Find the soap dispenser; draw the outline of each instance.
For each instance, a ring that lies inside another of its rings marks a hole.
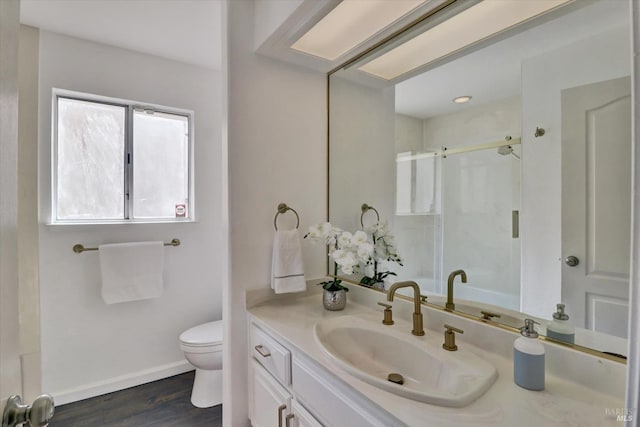
[[[538,339],[538,334],[534,328],[535,321],[531,319],[525,319],[525,326],[521,328],[521,337],[517,338],[514,343],[514,382],[519,386],[531,390],[543,390],[545,386],[545,350],[544,346]]]
[[[565,312],[565,304],[557,304],[557,311],[553,315],[553,319],[547,326],[547,337],[573,344],[575,341],[575,329],[568,321],[569,317]]]

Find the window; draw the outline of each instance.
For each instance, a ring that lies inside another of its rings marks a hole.
[[[426,214],[435,213],[437,209],[436,188],[436,167],[435,158],[427,153],[417,153],[414,155],[411,151],[397,153],[396,158],[396,215],[405,215]]]
[[[193,112],[163,107],[143,105],[138,103],[57,90],[54,94],[54,120],[52,176],[52,223],[88,223],[175,221],[192,220],[192,138]]]

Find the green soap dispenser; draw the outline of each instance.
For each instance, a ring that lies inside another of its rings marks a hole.
[[[569,317],[565,312],[565,304],[557,304],[557,311],[553,315],[553,319],[547,326],[547,337],[573,344],[575,341],[575,329],[568,321]]]
[[[534,328],[535,321],[531,319],[525,319],[525,326],[521,328],[521,337],[517,338],[514,343],[514,381],[517,385],[526,389],[537,391],[545,389],[545,350],[544,346],[538,339],[538,334]]]

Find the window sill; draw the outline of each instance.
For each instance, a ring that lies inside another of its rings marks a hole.
[[[190,224],[198,223],[198,221],[194,219],[178,220],[145,220],[129,221],[89,222],[52,222],[44,223],[45,226],[50,229],[71,229],[80,230],[84,228],[87,229],[94,229],[101,227],[108,227],[116,225],[120,226],[147,225],[161,225],[165,226],[167,225]]]

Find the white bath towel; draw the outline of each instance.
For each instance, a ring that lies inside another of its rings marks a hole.
[[[297,228],[292,230],[276,230],[274,238],[272,264],[272,279],[271,286],[276,294],[294,292],[306,291],[306,284],[304,275],[301,246]]]
[[[164,253],[163,242],[143,242],[99,245],[99,252],[102,286],[102,298],[108,304],[160,297],[163,292],[163,281]]]

